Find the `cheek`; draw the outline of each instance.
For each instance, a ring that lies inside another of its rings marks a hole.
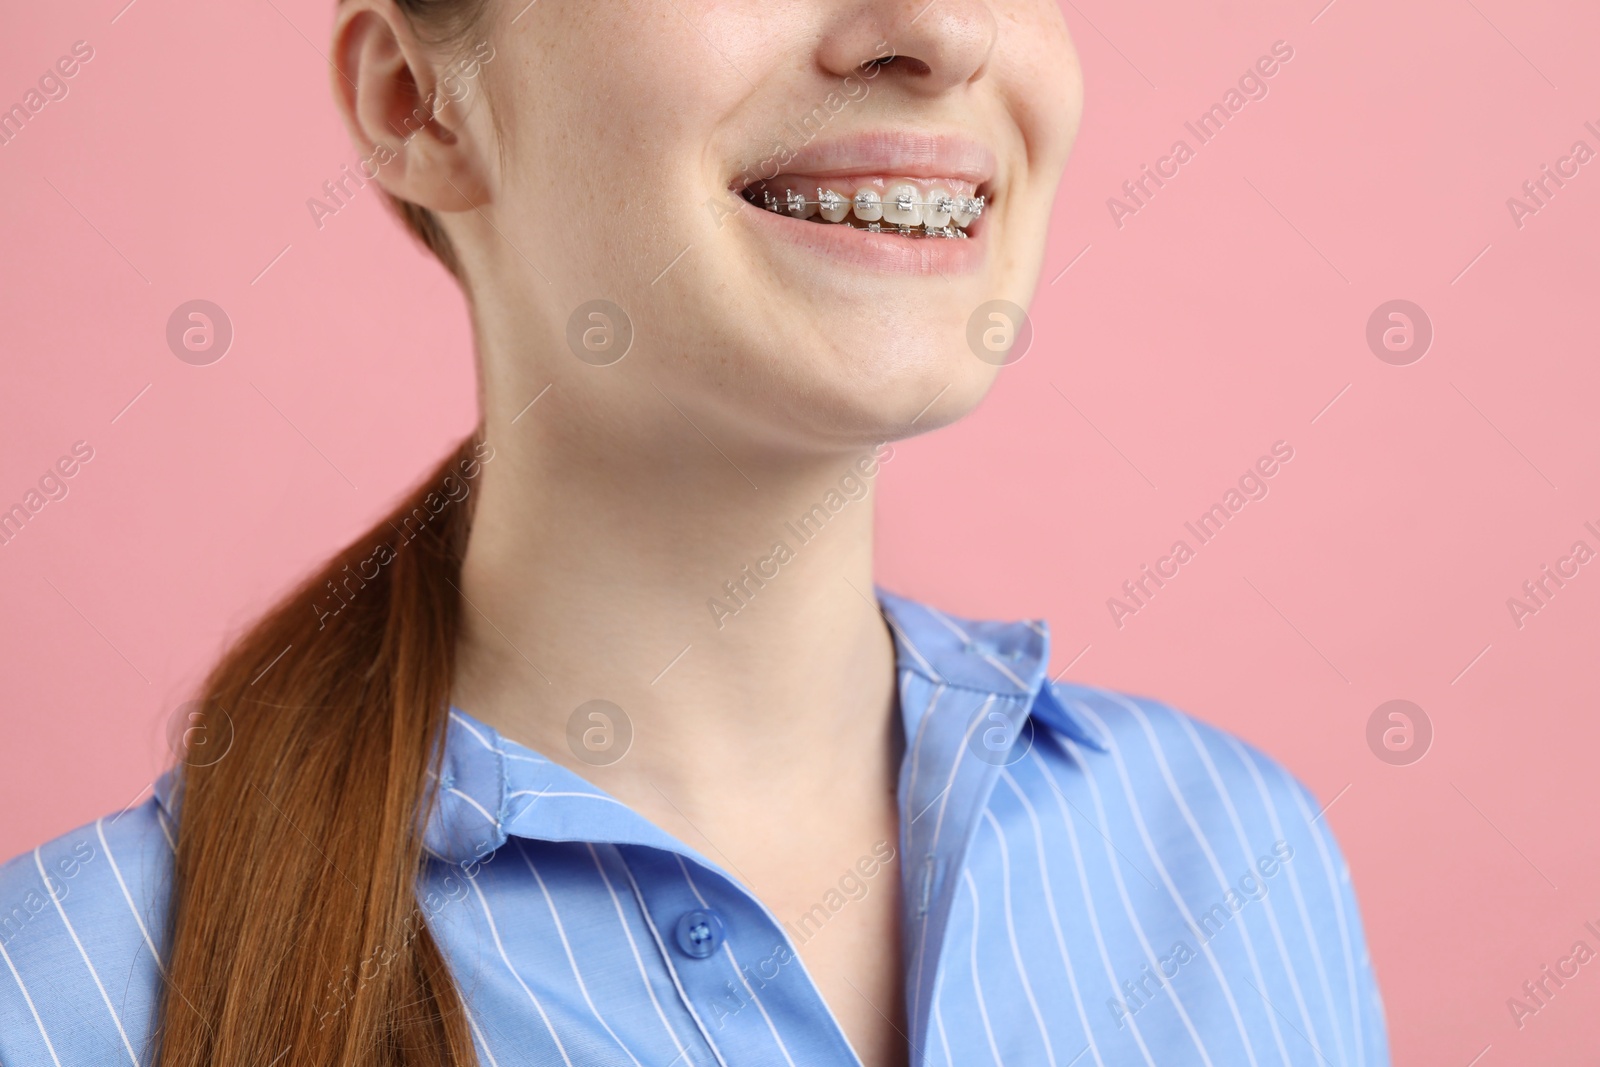
[[[1002,31],[992,71],[1020,124],[1031,156],[1044,164],[1062,165],[1077,134],[1083,108],[1083,82],[1080,61],[1060,10],[1055,4],[1028,3],[1015,5],[1000,15]]]

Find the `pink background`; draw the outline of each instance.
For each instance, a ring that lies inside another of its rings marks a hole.
[[[1068,677],[1153,695],[1238,732],[1283,759],[1324,801],[1355,872],[1399,1064],[1574,1063],[1600,1045],[1600,963],[1589,965],[1519,1031],[1505,1002],[1600,920],[1595,708],[1600,564],[1590,564],[1519,630],[1505,601],[1600,523],[1594,311],[1600,161],[1592,162],[1519,230],[1505,201],[1600,121],[1594,5],[1506,0],[1079,2],[1065,6],[1087,70],[1086,121],[1060,197],[1029,352],[973,419],[897,450],[882,479],[881,581],[969,616],[1048,616]],[[461,300],[444,274],[413,250],[368,188],[318,232],[304,203],[353,156],[329,103],[323,58],[332,0],[228,4],[172,0],[93,0],[88,5],[14,4],[0,39],[0,104],[9,106],[78,39],[96,54],[0,156],[5,252],[0,298],[7,378],[0,396],[0,505],[10,506],[78,439],[96,455],[0,555],[3,856],[129,803],[168,758],[163,725],[223,644],[269,597],[373,518],[473,420],[470,344]],[[1271,487],[1119,630],[1105,603],[1280,438],[1296,450]],[[1280,38],[1295,58],[1142,209],[1117,228],[1105,202],[1176,139]],[[174,306],[199,296],[223,305],[238,333],[222,362],[193,368],[168,353],[163,328]],[[1377,360],[1363,337],[1372,309],[1396,297],[1420,303],[1437,331],[1425,359],[1401,368]],[[1369,714],[1392,697],[1421,704],[1437,733],[1425,759],[1406,767],[1379,761],[1364,737]]]

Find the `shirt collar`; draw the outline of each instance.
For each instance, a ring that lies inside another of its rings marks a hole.
[[[1059,698],[1052,684],[1046,681],[1050,650],[1050,631],[1043,619],[1008,622],[966,620],[896,595],[879,587],[876,591],[886,619],[895,637],[899,672],[910,671],[934,683],[1008,697],[1022,697],[1031,703],[1030,715],[1036,720],[1101,753],[1108,750],[1096,727]],[[901,702],[906,738],[915,739],[922,708]]]
[[[440,858],[463,864],[482,859],[513,835],[549,840],[630,842],[682,852],[684,846],[608,794],[566,768],[511,740],[459,709],[451,707],[437,782],[439,798],[425,831],[424,847]],[[1049,627],[1041,620],[979,621],[953,616],[877,587],[875,591],[896,645],[897,678],[908,671],[936,685],[1022,700],[1034,720],[1098,752],[1108,751],[1097,727],[1062,701],[1046,678],[1050,647]],[[154,784],[157,801],[174,816],[182,781],[170,770]],[[925,704],[900,699],[900,710],[908,744],[917,737]]]

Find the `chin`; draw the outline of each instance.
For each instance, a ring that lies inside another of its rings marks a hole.
[[[760,420],[792,442],[798,435],[820,448],[853,447],[906,438],[956,422],[977,407],[992,386],[1000,369],[976,359],[964,346],[954,350],[944,337],[937,344],[903,339],[866,346],[851,344],[847,349],[815,345],[772,390],[763,389],[765,414]],[[774,397],[785,398],[775,406]]]

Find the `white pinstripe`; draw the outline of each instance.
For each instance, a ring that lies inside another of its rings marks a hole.
[[[971,640],[970,635],[945,614],[930,606],[924,605],[922,609],[964,642],[970,644]]]
[[[947,690],[947,686],[939,684],[934,689],[920,718],[916,738],[912,739],[911,758],[905,795],[909,799],[916,795],[921,754],[926,740],[929,735],[927,724],[936,710],[942,696]]]
[[[580,798],[596,800],[606,802],[626,808],[626,804],[616,798],[606,794],[570,791],[519,790],[508,794],[507,800],[517,797],[531,795],[550,798]]]
[[[5,949],[4,943],[0,941],[0,958],[4,960],[22,995],[55,1066],[61,1067],[60,1061],[56,1053],[52,1042],[28,990],[11,958]]]
[[[1003,830],[990,810],[984,809],[983,816],[996,835],[1001,853],[1003,911],[1009,944],[1025,996],[1040,1032],[1050,1067],[1056,1067],[1056,1060],[1049,1032],[1038,1006],[1016,936],[1011,898],[1011,880],[1009,850]]]
[[[970,951],[970,967],[976,1000],[988,1045],[993,1056],[996,1067],[1004,1067],[994,1037],[993,1031],[981,985],[977,951],[981,907],[977,891],[969,870],[962,870],[963,879],[972,898],[973,918]]]
[[[631,929],[627,921],[618,896],[593,844],[586,842],[586,846],[613,903],[619,922],[634,958],[647,993],[659,1019],[671,1037],[681,1059],[690,1066],[694,1067],[694,1061],[680,1040],[675,1029],[668,1020],[653,988]]]
[[[1296,872],[1292,866],[1285,866],[1301,920],[1303,930],[1309,943],[1324,994],[1324,1001],[1328,1011],[1341,1061],[1346,1059],[1342,1036],[1336,1020],[1332,1017],[1332,997],[1318,941],[1312,928]],[[1275,836],[1281,839],[1284,835],[1275,804],[1255,763],[1248,752],[1236,741],[1229,737],[1231,745],[1246,764],[1256,784]],[[1321,1053],[1321,1044],[1313,1027],[1310,1032],[1314,1046]],[[1293,981],[1296,996],[1300,996],[1299,982]],[[1310,1025],[1309,1014],[1302,999],[1302,1008]]]
[[[106,1006],[133,1064],[138,1067],[140,1062],[134,1050],[121,1021],[84,947],[50,884],[50,879],[43,866],[39,848],[33,850],[34,861],[49,896],[56,909]]]
[[[1151,837],[1140,806],[1133,791],[1131,778],[1122,759],[1119,745],[1114,744],[1109,748],[1136,828],[1147,853],[1170,896],[1192,931],[1200,929],[1181,893],[1175,884]],[[1197,938],[1200,949],[1206,958],[1228,1005],[1252,1067],[1256,1067],[1257,1063],[1253,1047],[1231,988],[1208,941]],[[1109,728],[1087,705],[1079,704],[1078,708],[1106,733],[1110,733]]]
[[[168,825],[168,820],[166,815],[159,804],[156,807],[157,821],[167,842],[170,851],[175,855],[176,849],[175,841]]]
[[[447,792],[465,801],[476,810],[492,825],[498,828],[500,824],[498,818],[487,811],[478,801],[467,794],[453,787],[448,787]]]
[[[1088,784],[1101,827],[1097,827],[1104,841],[1108,863],[1126,914],[1149,963],[1159,972],[1160,964],[1150,945],[1127,890],[1118,865],[1118,858],[1103,827],[1107,822],[1102,796],[1094,776],[1088,769],[1076,744],[1063,736],[1061,740],[1083,771],[1084,781]],[[1168,993],[1169,997],[1203,1061],[1209,1067],[1214,1067],[1202,1040],[1171,981],[1161,983]]]
[[[474,1034],[488,1059],[490,1067],[498,1067],[497,1061],[470,1007],[464,1007],[464,1013]]]
[[[689,1013],[720,1067],[728,1067],[726,1060],[681,982],[666,943],[652,917],[643,893],[627,864],[623,861],[622,870],[628,879],[640,911],[664,962],[682,1004]]]
[[[956,757],[952,762],[949,775],[940,796],[938,812],[929,849],[936,854],[942,831],[944,818],[948,805],[950,793],[963,759],[967,755],[972,736],[985,718],[985,714],[997,698],[996,694],[989,694],[968,728]],[[920,1005],[923,976],[926,970],[924,965],[929,924],[928,917],[924,915],[921,922],[917,951],[915,958],[916,978],[912,1001],[913,1005]],[[912,1018],[913,1033],[920,1030],[921,1018]],[[926,719],[919,733],[925,735],[930,731]]]
[[[934,1001],[933,1018],[944,1054],[946,1067],[954,1067],[954,1062],[943,1021],[940,1001],[943,992],[942,987],[935,992]],[[924,1064],[928,1059],[924,1054]]]
[[[771,1034],[789,1067],[795,1067],[792,1057],[776,1026],[761,999],[750,986],[728,939],[724,939],[722,946],[733,965],[742,985],[751,998],[766,1023]],[[711,908],[709,903],[696,885],[681,854],[673,853],[674,858],[677,862],[690,889],[702,908]]]
[[[1075,972],[1063,935],[1048,872],[1048,859],[1037,812],[1008,769],[1002,769],[1001,776],[1023,807],[1030,821],[1039,863],[1045,903],[1060,956],[1066,971],[1075,1006],[1090,1049],[1098,1067],[1104,1066],[1082,999]]]
[[[903,645],[926,671],[938,682],[942,684],[944,680],[939,673],[915,645],[896,620],[885,613],[884,617],[891,629],[900,639]]]
[[[1169,793],[1176,803],[1185,822],[1199,845],[1220,888],[1225,894],[1232,891],[1232,887],[1206,835],[1199,825],[1171,770],[1163,748],[1144,712],[1135,703],[1101,691],[1126,707],[1141,726]],[[1258,989],[1266,985],[1246,919],[1242,917],[1238,927]],[[1251,855],[1251,850],[1236,817],[1231,800],[1217,778],[1213,777],[1213,783],[1225,807],[1234,818],[1239,843],[1248,863]],[[1276,1014],[1270,1008],[1267,1012],[1281,1056],[1286,1064],[1290,1061],[1276,1022]],[[1272,925],[1276,925],[1271,904],[1264,896],[1262,900]],[[1200,938],[1202,931],[1196,927],[1196,938]]]
[[[1102,964],[1112,990],[1117,990],[1117,978],[1111,962],[1089,884],[1073,819],[1059,785],[1037,751],[1030,751],[1031,755],[1052,789],[1060,815],[1067,831],[1081,890]],[[1152,1055],[1144,1040],[1133,1015],[1129,1013],[1126,1017],[1133,1037],[1148,1067],[1155,1067]],[[1061,742],[1082,771],[1080,755],[1070,741],[1061,737]],[[1121,895],[1129,918],[1134,920],[1125,891]],[[1108,859],[1115,872],[1116,860],[1107,849]]]
[[[1325,843],[1323,829],[1315,824],[1313,817],[1300,789],[1290,786],[1301,812],[1312,832],[1323,868],[1335,909],[1345,963],[1347,982],[1351,1006],[1352,1033],[1356,1046],[1358,1067],[1365,1066],[1365,1042],[1362,1037],[1360,1024],[1361,1014],[1356,984],[1356,968],[1342,899],[1343,895],[1334,876],[1332,861]]]
[[[468,875],[465,880],[471,885],[479,900],[497,950],[508,971],[529,998],[556,1046],[566,1067],[573,1067],[572,1061],[538,998],[528,986],[511,962],[505,949],[486,897],[478,883],[477,875]]]
[[[1230,821],[1234,826],[1234,837],[1238,839],[1238,846],[1246,855],[1250,854],[1250,844],[1245,836],[1245,823],[1238,815],[1231,792],[1225,785],[1208,748],[1187,717],[1173,711],[1173,716],[1187,733],[1217,790]],[[1269,894],[1262,894],[1261,903],[1266,908],[1267,926],[1272,932],[1272,939],[1278,950],[1278,958],[1283,964],[1283,971],[1295,985],[1299,980],[1294,973],[1294,961],[1290,959],[1290,951],[1283,940],[1283,929],[1278,923],[1278,910]],[[1266,1020],[1272,1023],[1272,1032],[1278,1041],[1278,1049],[1287,1063],[1291,1056],[1283,1044],[1283,1036],[1278,1027],[1278,1013],[1269,1009]],[[1308,1033],[1315,1033],[1304,998],[1296,998],[1299,1002],[1299,1013]]]
[[[152,940],[141,915],[130,894],[104,834],[103,828],[104,818],[96,820],[96,830],[114,876],[143,937],[158,967],[163,969],[160,956]]]
[[[1225,787],[1205,745],[1185,716],[1174,715],[1179,724],[1187,733],[1202,761],[1223,803],[1242,853],[1249,858],[1252,849],[1230,793]],[[1285,973],[1292,972],[1293,967],[1283,939],[1270,894],[1264,894],[1261,900]],[[1281,1056],[1286,1064],[1292,1063],[1277,1022],[1277,1013],[1268,1005],[1267,1015]],[[1252,951],[1251,956],[1259,988],[1266,986]],[[1302,1019],[1309,1026],[1310,1020]]]
[[[638,1059],[608,1024],[595,1005],[580,972],[557,908],[545,882],[527,853],[526,848],[519,839],[516,849],[536,881],[549,909],[561,943],[581,994],[598,1022],[637,1067],[642,1067]]]
[[[449,713],[449,719],[459,725],[475,739],[484,748],[498,755],[503,754],[492,744],[464,717],[452,709]]]

